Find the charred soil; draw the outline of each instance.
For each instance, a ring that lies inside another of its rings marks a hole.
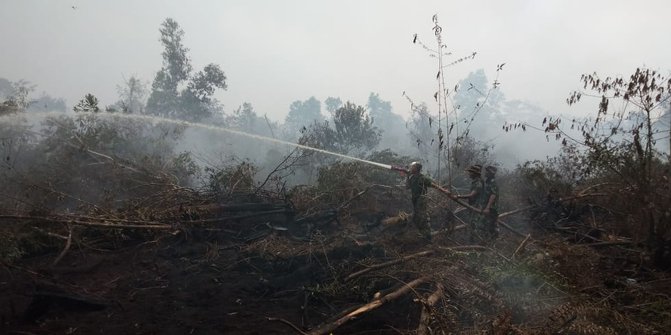
[[[2,332],[10,334],[362,334],[438,334],[461,333],[526,334],[565,333],[581,334],[664,333],[669,329],[671,275],[648,266],[646,253],[632,245],[579,243],[553,231],[530,229],[526,217],[511,221],[515,234],[501,226],[501,234],[494,242],[470,243],[467,231],[450,215],[434,215],[432,242],[422,240],[413,226],[383,219],[407,207],[407,200],[384,191],[368,193],[353,206],[308,211],[286,204],[213,204],[172,215],[180,218],[169,225],[152,223],[151,227],[111,226],[75,225],[73,217],[62,222],[55,218],[16,217],[12,226],[15,234],[27,231],[42,235],[43,247],[9,264],[3,264],[0,276]],[[78,222],[103,223],[105,219],[89,217]],[[69,226],[70,240],[61,230]],[[386,199],[383,206],[372,199]]]

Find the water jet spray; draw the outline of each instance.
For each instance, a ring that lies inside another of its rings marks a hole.
[[[254,134],[249,133],[242,131],[211,125],[180,120],[165,118],[157,116],[142,115],[136,114],[126,114],[103,112],[91,113],[93,112],[78,112],[81,113],[93,114],[97,116],[109,118],[118,117],[139,120],[147,122],[164,122],[180,126],[190,127],[194,127],[232,134],[236,135],[293,147],[334,156],[380,167],[388,170],[407,171],[403,168],[371,161],[343,154],[312,147],[305,145]],[[39,115],[47,117],[52,116],[61,116],[66,114],[53,112],[45,112],[43,113],[30,113],[31,116]],[[10,118],[9,116],[2,116],[0,122]]]

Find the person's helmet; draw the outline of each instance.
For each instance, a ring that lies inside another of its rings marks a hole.
[[[415,161],[411,163],[410,164],[408,168],[409,170],[413,170],[411,169],[416,168],[417,172],[420,172],[422,168],[422,164],[420,162],[416,161]]]
[[[486,172],[493,174],[496,174],[497,170],[497,167],[493,166],[488,166],[485,168]]]

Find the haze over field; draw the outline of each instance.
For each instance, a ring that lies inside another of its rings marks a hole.
[[[480,79],[480,90],[489,88],[495,80],[501,84],[496,92],[501,105],[481,112],[477,117],[493,121],[477,131],[478,137],[488,143],[496,142],[510,163],[541,157],[557,146],[535,147],[534,153],[520,154],[520,149],[510,147],[520,139],[492,132],[492,128],[500,129],[504,122],[539,122],[544,116],[575,114],[579,111],[595,111],[597,101],[569,108],[565,101],[570,91],[581,88],[580,74],[596,72],[604,76],[627,75],[640,66],[665,72],[669,67],[671,49],[665,41],[669,26],[667,15],[671,5],[664,0],[626,1],[424,1],[417,3],[402,1],[201,1],[196,3],[181,1],[27,1],[5,0],[0,3],[0,43],[4,46],[0,58],[0,77],[13,81],[26,80],[53,97],[64,98],[69,109],[87,93],[92,93],[105,105],[118,100],[117,86],[133,76],[150,85],[161,66],[160,57],[162,50],[158,28],[166,18],[173,18],[185,32],[184,42],[195,71],[210,63],[218,64],[226,75],[227,90],[217,90],[213,95],[223,106],[223,113],[231,113],[247,101],[258,115],[265,115],[271,120],[284,122],[293,101],[306,101],[313,96],[322,103],[322,113],[327,116],[324,103],[329,96],[365,106],[372,91],[384,102],[390,102],[392,111],[407,120],[411,117],[411,106],[404,93],[416,103],[425,102],[432,113],[438,109],[435,102],[437,62],[419,43],[413,44],[414,33],[429,48],[435,48],[432,17],[436,13],[448,55],[444,62],[449,63],[477,52],[475,57],[445,68],[446,87],[467,86],[475,79]],[[539,134],[533,141],[544,141],[544,134]],[[483,97],[476,95],[470,101],[474,104]],[[461,104],[451,97],[454,107]]]

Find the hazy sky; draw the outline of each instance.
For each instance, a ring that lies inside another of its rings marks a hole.
[[[447,69],[448,87],[470,72],[482,67],[492,79],[497,64],[506,63],[500,77],[501,89],[508,99],[521,99],[537,104],[552,113],[565,113],[568,109],[564,102],[570,91],[579,88],[579,74],[595,72],[605,75],[628,75],[641,65],[667,73],[671,69],[670,21],[671,2],[663,0],[506,0],[430,1],[360,0],[321,1],[317,0],[217,1],[109,0],[0,0],[0,76],[14,81],[24,79],[38,85],[38,91],[65,98],[70,106],[88,92],[98,96],[105,105],[116,101],[116,86],[129,76],[135,75],[150,83],[161,64],[161,46],[158,40],[160,23],[168,16],[176,19],[185,32],[185,39],[195,70],[209,63],[218,63],[227,74],[229,90],[216,94],[228,112],[244,102],[252,102],[258,113],[282,120],[292,102],[314,96],[323,101],[330,95],[365,105],[370,91],[378,92],[383,100],[391,100],[395,112],[407,116],[410,107],[402,95],[403,90],[417,101],[433,102],[437,62],[411,40],[415,32],[428,46],[434,46],[431,15],[438,14],[445,41],[454,56],[449,61],[477,50],[478,57]]]

